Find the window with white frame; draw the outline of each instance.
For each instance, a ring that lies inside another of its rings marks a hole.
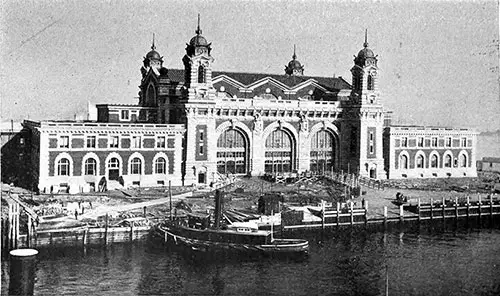
[[[165,174],[166,172],[166,162],[165,158],[161,157],[159,157],[159,158],[155,160],[155,173],[158,174]]]
[[[67,158],[63,158],[59,160],[57,164],[57,175],[62,176],[69,176],[70,174],[70,162]]]
[[[374,134],[375,133],[371,132],[369,134],[369,153],[372,154],[374,153]]]
[[[437,168],[438,166],[438,156],[435,154],[434,153],[431,157],[431,161],[430,166],[432,168]]]
[[[131,174],[141,174],[141,170],[142,162],[140,158],[136,157],[132,159],[131,164],[131,170],[130,168]]]
[[[119,146],[119,136],[111,136],[109,139],[109,148],[118,148]]]
[[[452,166],[452,156],[448,154],[446,156],[445,154],[444,161],[444,167],[449,168],[453,167]]]
[[[462,137],[461,140],[461,146],[463,147],[467,147],[467,139],[466,137]]]
[[[129,110],[121,110],[121,119],[124,120],[129,120],[130,118],[129,114]]]
[[[400,156],[400,169],[408,169],[408,157],[406,155],[402,154]]]
[[[408,137],[402,137],[401,140],[401,147],[408,147]]]
[[[96,136],[87,136],[86,143],[86,147],[89,148],[96,148]]]
[[[132,136],[131,143],[131,148],[141,148],[141,137],[139,136]]]
[[[418,137],[417,142],[417,146],[419,147],[423,147],[424,145],[424,138],[422,137]]]
[[[69,136],[60,136],[59,141],[59,147],[62,148],[69,148]]]
[[[157,143],[156,147],[159,148],[165,148],[166,146],[166,140],[165,136],[159,136],[156,143]]]
[[[432,137],[431,140],[431,147],[437,147],[438,145],[438,138],[436,137]]]
[[[465,154],[461,154],[460,157],[460,167],[465,167],[469,166],[467,164],[467,156]]]
[[[96,175],[97,169],[97,162],[94,158],[90,158],[85,161],[84,169],[85,171],[85,175]]]
[[[420,155],[417,156],[416,163],[416,167],[419,168],[424,168],[424,156],[420,154]]]
[[[448,137],[446,138],[446,142],[445,146],[447,147],[451,147],[452,145],[452,138],[450,137]]]

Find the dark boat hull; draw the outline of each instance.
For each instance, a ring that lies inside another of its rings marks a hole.
[[[242,243],[224,242],[199,239],[180,235],[175,227],[161,226],[157,225],[154,229],[154,235],[161,239],[166,243],[170,243],[178,246],[182,246],[190,250],[200,252],[207,252],[216,253],[220,252],[228,254],[228,253],[239,254],[247,256],[251,256],[255,255],[260,256],[277,256],[284,255],[288,256],[301,255],[307,255],[309,246],[308,241],[300,239],[275,239],[271,242],[262,244]]]

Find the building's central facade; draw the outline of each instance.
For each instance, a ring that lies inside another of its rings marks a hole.
[[[352,71],[354,88],[344,78],[304,76],[304,68],[297,59],[295,52],[283,75],[219,72],[212,72],[213,59],[211,46],[198,26],[196,34],[187,45],[183,70],[162,68],[162,59],[153,46],[145,58],[142,74],[139,108],[148,108],[147,121],[153,123],[184,124],[186,129],[184,141],[184,184],[211,182],[217,173],[261,175],[265,173],[278,173],[341,170],[355,172],[374,178],[385,178],[382,145],[384,114],[377,86],[378,74],[377,59],[366,43],[355,59]],[[105,112],[112,112],[113,105],[98,105],[99,122],[110,118]]]

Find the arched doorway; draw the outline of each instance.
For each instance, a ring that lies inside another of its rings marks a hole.
[[[266,140],[265,147],[265,173],[278,173],[291,172],[293,169],[293,163],[294,147],[292,138],[290,134],[285,130],[281,129],[277,129],[270,133]]]
[[[119,180],[120,174],[120,161],[118,158],[114,157],[109,160],[107,165],[108,169],[108,179],[111,180]]]
[[[335,140],[334,136],[330,131],[324,130],[320,130],[312,136],[311,140],[310,161],[310,169],[312,172],[323,173],[326,171],[331,171],[335,166]]]
[[[248,141],[242,132],[237,129],[228,129],[219,136],[217,143],[217,171],[222,174],[246,174],[248,171]]]

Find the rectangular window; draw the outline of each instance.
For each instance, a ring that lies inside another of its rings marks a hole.
[[[96,136],[89,136],[87,137],[86,146],[88,148],[95,148],[96,146]]]
[[[69,136],[61,136],[59,140],[60,140],[59,143],[59,147],[62,148],[69,148]]]
[[[433,137],[431,140],[431,147],[437,147],[438,145],[438,139],[437,137]]]
[[[373,154],[374,152],[374,148],[373,144],[370,144],[370,154]]]
[[[424,138],[422,137],[418,137],[417,146],[419,147],[423,147],[424,145]]]
[[[201,145],[199,147],[199,153],[200,155],[204,154],[204,147],[205,146]]]
[[[109,143],[109,148],[118,148],[119,146],[119,137],[117,136],[112,136],[111,138],[110,136]]]
[[[132,139],[131,144],[131,148],[141,148],[141,137],[139,136],[133,136]]]
[[[369,140],[372,141],[373,141],[373,135],[374,137],[373,132],[370,132]]]
[[[122,110],[121,113],[121,119],[124,120],[129,120],[129,110]]]
[[[401,140],[401,146],[404,147],[408,147],[408,139],[407,137],[403,137]]]
[[[166,144],[165,137],[163,136],[161,136],[157,138],[157,143],[156,147],[159,148],[165,148],[165,142]]]
[[[467,138],[465,137],[464,136],[461,140],[461,146],[463,147],[467,147]]]
[[[200,137],[200,141],[203,141],[204,139],[204,134],[202,130],[199,131]]]
[[[447,147],[451,147],[452,143],[452,139],[451,137],[447,137],[446,139],[446,143],[445,146]]]

